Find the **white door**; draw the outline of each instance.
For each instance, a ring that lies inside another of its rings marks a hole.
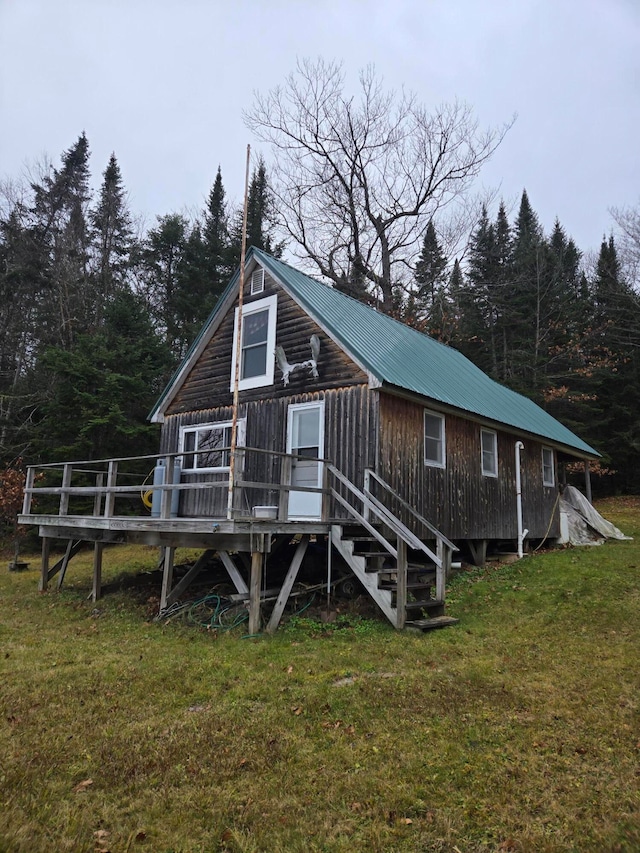
[[[318,460],[323,456],[324,436],[324,402],[291,404],[288,409],[287,452],[299,456],[292,463],[291,484],[309,488],[320,488],[322,484],[322,463]],[[293,520],[312,519],[320,519],[322,508],[322,494],[291,490],[289,494],[289,518]]]

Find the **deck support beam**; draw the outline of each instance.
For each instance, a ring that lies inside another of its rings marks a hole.
[[[160,611],[163,611],[168,606],[168,598],[171,588],[173,577],[173,568],[175,552],[175,547],[170,546],[164,548],[163,576],[160,605]]]
[[[308,547],[309,539],[309,535],[303,535],[297,547],[293,557],[288,571],[272,612],[270,619],[266,628],[266,632],[271,634],[276,631],[297,576]]]
[[[91,598],[95,603],[101,596],[102,559],[104,544],[103,542],[95,542],[94,546],[93,563],[93,580]]]
[[[215,552],[211,549],[207,549],[202,553],[198,559],[185,575],[167,595],[167,606],[175,602],[194,580]]]
[[[50,537],[46,537],[42,537],[41,564],[41,575],[39,583],[39,591],[44,592],[48,589],[49,573]]]
[[[251,570],[249,596],[249,635],[258,634],[260,630],[261,618],[261,603],[260,598],[262,575],[264,556],[261,551],[253,551],[251,557]]]
[[[52,568],[49,580],[59,568],[59,575],[57,585],[57,590],[61,590],[68,566],[71,559],[81,548],[82,542],[78,541],[68,540],[67,547],[63,559]]]
[[[229,554],[227,550],[219,550],[218,554],[231,580],[239,594],[248,594],[249,591],[248,587],[239,571]]]

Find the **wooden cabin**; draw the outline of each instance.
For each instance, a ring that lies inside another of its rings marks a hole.
[[[149,541],[167,548],[194,542],[221,554],[238,589],[250,597],[254,630],[260,623],[260,581],[265,559],[283,540],[300,543],[268,625],[275,628],[311,536],[328,539],[328,562],[337,553],[398,628],[409,622],[427,627],[444,621],[444,584],[453,551],[461,550],[467,559],[482,563],[488,547],[505,543],[521,554],[527,544],[559,536],[558,486],[564,462],[598,458],[596,451],[530,400],[495,382],[460,353],[351,298],[253,247],[247,256],[240,329],[238,325],[239,273],[235,276],[149,417],[162,425],[160,461],[154,475],[151,519],[116,514],[114,501],[128,493],[110,459],[93,486],[73,486],[81,465],[96,472],[95,462],[60,465],[61,484],[43,490],[61,497],[59,513],[37,518],[43,536],[83,537],[104,543],[114,532],[131,541]],[[240,356],[234,481],[229,491],[236,352]],[[68,501],[93,495],[95,506],[89,517],[70,514]],[[39,490],[30,471],[22,523],[35,523],[30,500]],[[176,598],[170,575],[171,553],[166,554],[163,605]],[[250,554],[252,591],[248,589],[237,554]]]

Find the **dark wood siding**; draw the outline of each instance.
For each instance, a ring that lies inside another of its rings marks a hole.
[[[319,379],[314,379],[310,371],[305,369],[292,373],[288,387],[284,386],[281,372],[276,364],[273,386],[240,391],[240,401],[245,402],[284,398],[297,394],[318,392],[327,388],[342,388],[348,385],[368,382],[367,376],[270,277],[265,276],[265,291],[253,297],[245,295],[245,304],[276,294],[278,298],[276,332],[276,343],[283,347],[290,364],[303,362],[311,357],[309,339],[314,333],[320,338],[320,352],[318,360]],[[168,408],[167,415],[232,405],[232,395],[230,388],[235,304],[228,312]]]
[[[363,484],[364,468],[374,464],[377,439],[377,393],[370,391],[367,385],[361,384],[320,391],[300,393],[242,402],[238,416],[246,419],[246,446],[285,452],[288,405],[296,403],[307,403],[323,400],[325,408],[324,443],[323,457],[334,462],[343,473],[359,486]],[[231,419],[232,411],[230,406],[169,415],[163,424],[161,452],[174,452],[178,450],[180,428],[197,424],[223,422]],[[190,517],[222,517],[226,512],[227,493],[224,488],[183,493],[179,514]],[[280,483],[280,457],[247,453],[244,470],[244,478],[252,481]],[[250,490],[244,497],[244,508],[248,513],[253,505],[278,505],[278,493],[274,490]],[[228,474],[183,474],[181,482],[227,482]],[[343,514],[332,506],[331,515]]]
[[[498,459],[498,477],[483,477],[481,467],[480,424],[460,417],[445,414],[446,452],[446,465],[445,469],[424,465],[424,405],[385,393],[380,393],[380,443],[378,473],[411,504],[449,537],[455,539],[515,539],[517,535],[515,469],[515,436],[497,429]],[[557,488],[542,485],[542,443],[526,439],[521,454],[521,460],[524,527],[529,529],[529,538],[543,538],[552,516],[554,520],[548,535],[558,535]]]

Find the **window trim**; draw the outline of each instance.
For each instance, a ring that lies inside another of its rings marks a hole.
[[[189,424],[180,427],[179,434],[179,448],[181,469],[183,473],[195,474],[200,473],[229,473],[229,465],[205,467],[185,467],[185,457],[192,454],[196,457],[198,452],[197,447],[192,451],[185,451],[185,437],[188,433],[204,431],[214,429],[219,429],[223,430],[232,427],[232,421],[223,421],[219,422],[210,422],[199,424]],[[237,436],[236,447],[245,447],[246,425],[246,418],[239,418],[237,422]]]
[[[246,378],[239,377],[239,391],[273,385],[275,370],[275,349],[277,306],[277,294],[258,300],[253,301],[243,306],[242,317],[243,326],[246,317],[264,310],[268,310],[268,320],[266,350],[266,373]],[[238,329],[238,306],[234,312],[234,328],[231,367],[230,390],[234,391],[234,382],[236,361]]]
[[[481,459],[482,476],[498,478],[498,455],[497,432],[483,428],[480,431]],[[492,436],[493,449],[492,447],[492,456],[495,468],[495,470],[489,470],[485,468],[485,450],[483,436]]]
[[[426,466],[444,469],[446,468],[446,427],[445,416],[439,413],[424,408],[423,421],[423,453],[424,463]],[[427,457],[427,417],[436,418],[440,424],[440,434],[438,439],[440,452],[438,461]]]
[[[555,487],[556,484],[555,479],[555,455],[553,449],[549,447],[544,446],[541,448],[542,470],[542,476],[543,486],[548,487]],[[550,467],[551,473],[551,480],[545,479],[545,469]],[[550,453],[550,465],[545,465],[545,452]]]

